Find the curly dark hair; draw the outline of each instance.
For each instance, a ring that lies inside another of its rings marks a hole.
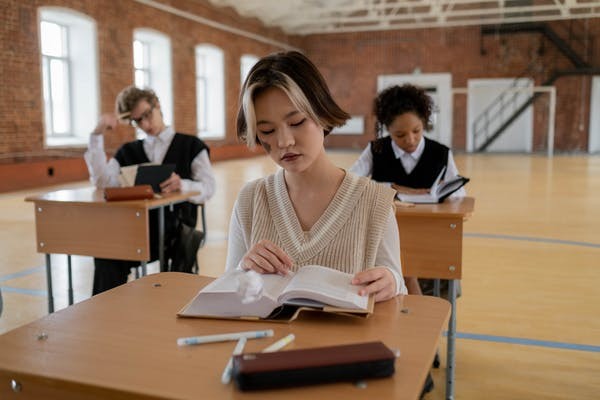
[[[424,89],[410,84],[405,84],[401,86],[396,85],[385,89],[374,99],[374,113],[376,117],[375,130],[375,134],[376,138],[382,135],[384,126],[388,127],[394,120],[398,116],[408,112],[412,112],[420,118],[426,131],[432,129],[430,118],[434,110],[434,106],[432,98],[428,95]]]

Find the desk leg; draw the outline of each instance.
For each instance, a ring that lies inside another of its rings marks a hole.
[[[434,279],[433,282],[433,295],[436,297],[440,297],[440,279]]]
[[[454,387],[455,349],[456,327],[456,297],[457,279],[452,279],[448,281],[448,295],[451,306],[451,313],[448,325],[447,342],[447,359],[446,382],[446,400],[454,400]]]
[[[142,277],[147,275],[147,263],[146,261],[142,261],[141,264],[141,268],[142,272],[141,273]]]
[[[68,267],[68,295],[69,305],[73,305],[73,293],[72,276],[72,272],[71,255],[67,255]]]
[[[164,206],[158,207],[159,218],[158,216],[159,232],[158,244],[159,248],[159,263],[161,272],[167,272],[166,264],[164,258],[164,237],[165,223],[164,219],[165,217]]]
[[[54,308],[53,291],[52,286],[51,263],[51,259],[50,254],[45,254],[46,260],[46,265],[47,285],[48,307],[49,314],[54,312]]]

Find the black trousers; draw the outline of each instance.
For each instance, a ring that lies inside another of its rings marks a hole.
[[[98,258],[94,258],[94,275],[92,296],[123,284],[127,282],[127,279],[131,269],[139,266],[141,262],[134,261]]]

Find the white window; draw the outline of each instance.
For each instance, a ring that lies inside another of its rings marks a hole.
[[[133,48],[134,64],[134,79],[135,85],[141,88],[149,88],[154,90],[159,99],[164,122],[168,125],[173,125],[173,104],[172,81],[171,46],[169,37],[159,32],[144,28],[134,30]]]
[[[134,52],[134,78],[136,86],[142,88],[146,87],[150,87],[150,58],[149,54],[150,50],[150,46],[149,43],[138,40],[134,40],[134,46],[133,44]]]
[[[240,59],[240,69],[241,85],[243,85],[245,80],[251,69],[258,61],[260,59],[256,56],[252,55],[243,55]]]
[[[96,26],[92,19],[84,15],[68,9],[42,6],[39,10],[39,27],[41,55],[44,110],[45,145],[49,147],[62,146],[86,146],[89,134],[95,127],[99,114],[99,101]]]
[[[203,138],[209,138],[213,139],[224,138],[225,134],[224,64],[224,58],[223,51],[219,48],[212,45],[198,45],[195,50],[196,60],[196,94],[198,135]]]

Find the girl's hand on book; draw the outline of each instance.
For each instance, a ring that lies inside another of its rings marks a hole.
[[[364,296],[374,294],[376,302],[387,300],[395,296],[396,292],[396,283],[392,273],[387,267],[376,267],[357,273],[352,280],[352,284],[357,285],[366,285],[359,290],[359,295]]]
[[[291,259],[284,251],[269,240],[261,240],[252,247],[244,256],[240,264],[242,269],[247,270],[253,270],[259,273],[275,273],[283,275],[287,275],[288,271],[292,267],[293,263]]]
[[[397,191],[397,193],[404,194],[423,194],[428,193],[430,189],[426,188],[413,188],[405,186],[398,185],[394,183],[392,183],[391,187]]]

